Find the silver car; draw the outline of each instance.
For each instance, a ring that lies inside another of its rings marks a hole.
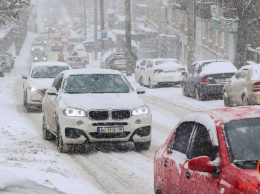
[[[135,150],[148,150],[150,146],[151,138],[152,116],[149,108],[137,94],[145,92],[143,88],[138,88],[136,93],[123,74],[116,70],[96,69],[83,69],[73,70],[75,69],[61,72],[54,81],[52,87],[48,88],[43,100],[42,106],[43,112],[43,139],[48,140],[56,137],[57,148],[59,152],[69,152],[77,147],[82,147],[87,150],[93,146],[95,147],[98,143],[124,144],[130,147],[135,146]]]

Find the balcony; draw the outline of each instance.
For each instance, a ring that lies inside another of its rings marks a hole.
[[[187,9],[188,7],[188,0],[175,0],[174,7],[176,8],[183,9]]]
[[[237,16],[237,9],[235,8],[227,8],[223,10],[223,14],[224,18],[231,19],[235,19]]]
[[[229,19],[235,19],[237,16],[237,12],[236,8],[225,8],[213,5],[211,5],[211,10],[212,16],[221,17],[223,17]]]
[[[215,3],[213,2],[204,2],[200,1],[199,3],[198,1],[196,8],[197,6],[197,10],[196,15],[201,18],[204,19],[211,19],[212,17],[212,13],[211,6]]]

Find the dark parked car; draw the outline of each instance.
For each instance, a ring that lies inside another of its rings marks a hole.
[[[195,62],[188,68],[188,72],[184,72],[183,75],[184,75],[182,85],[182,94],[185,96],[192,96],[201,101],[208,99],[213,97],[216,98],[222,97],[223,93],[222,92],[224,84],[237,72],[237,68],[228,60],[207,60],[205,61],[199,61]]]
[[[11,62],[11,64],[12,68],[13,68],[15,64],[15,60],[13,60],[17,57],[13,57],[13,55],[11,53],[7,52],[0,52],[0,54],[8,55]]]

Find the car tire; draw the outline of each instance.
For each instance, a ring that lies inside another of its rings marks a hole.
[[[23,104],[26,109],[27,112],[31,112],[31,107],[27,100],[27,92],[25,92],[24,95]]]
[[[10,66],[6,68],[6,72],[9,73],[11,72],[11,66]]]
[[[149,79],[149,88],[152,89],[156,87],[153,85],[152,84],[150,78]]]
[[[1,72],[0,75],[0,77],[4,77],[4,72]]]
[[[226,92],[224,92],[223,96],[224,106],[226,107],[230,107],[231,106],[229,100],[228,96]]]
[[[243,106],[248,106],[249,105],[247,97],[244,95],[242,97]]]
[[[198,88],[196,86],[195,91],[195,99],[199,101],[204,101],[205,99],[199,92]]]
[[[143,78],[141,77],[139,81],[140,85],[140,86],[144,86]]]
[[[42,136],[44,140],[48,140],[48,141],[56,139],[55,138],[55,137],[52,133],[51,134],[47,128],[45,120],[45,118],[43,115],[42,124]]]
[[[182,95],[187,97],[188,95],[186,91],[185,92],[185,87],[183,83],[182,85]]]
[[[149,150],[150,148],[151,141],[147,142],[138,142],[134,143],[135,147],[135,149],[136,151]]]
[[[63,143],[63,141],[59,125],[57,126],[57,130],[58,134],[57,132],[56,142],[57,150],[61,153],[68,153],[70,151],[69,146],[69,145]]]

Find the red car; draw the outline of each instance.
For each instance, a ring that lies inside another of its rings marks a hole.
[[[216,109],[201,112],[191,113],[183,117],[183,118],[172,132],[164,144],[159,147],[156,151],[154,159],[154,186],[155,194],[175,194],[179,193],[186,194],[194,193],[203,194],[234,194],[241,193],[245,194],[260,193],[260,121],[260,106],[246,106],[244,107],[237,107]]]

